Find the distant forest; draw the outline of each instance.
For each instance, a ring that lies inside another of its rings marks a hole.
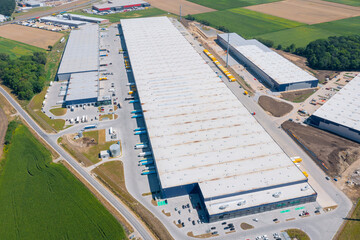
[[[37,93],[41,92],[45,84],[45,72],[44,68],[46,63],[46,54],[42,52],[36,52],[32,55],[22,56],[14,60],[10,59],[9,55],[0,52],[0,80],[2,80],[3,84],[7,86],[12,89],[15,94],[22,100],[29,100]]]
[[[15,7],[15,0],[0,0],[0,14],[7,16],[11,16],[14,11]]]
[[[304,56],[307,58],[309,66],[316,69],[337,70],[360,70],[360,35],[356,35],[352,36],[330,37],[326,40],[322,39],[311,42],[304,50],[302,54]]]

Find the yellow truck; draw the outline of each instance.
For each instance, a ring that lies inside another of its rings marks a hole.
[[[244,95],[248,95],[248,93],[245,89],[244,91]]]

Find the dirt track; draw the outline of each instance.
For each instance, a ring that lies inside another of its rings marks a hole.
[[[293,106],[285,102],[278,100],[275,99],[268,96],[260,96],[258,102],[261,107],[266,111],[268,112],[273,116],[277,117],[281,117],[290,112],[293,108]]]
[[[360,16],[360,7],[356,7],[340,4],[318,0],[286,0],[283,1],[257,5],[246,7],[248,9],[272,15],[296,21],[309,24],[313,24],[332,21],[351,17]]]
[[[305,149],[318,165],[328,174],[333,177],[341,174],[355,161],[360,158],[360,144],[316,128],[295,123],[293,122],[287,121],[282,124],[282,128],[291,132],[296,139],[300,141],[307,149]]]
[[[53,32],[45,30],[29,27],[13,24],[8,24],[6,25],[0,26],[0,36],[6,38],[24,43],[42,48],[47,49],[49,45],[55,44],[63,35],[62,33]]]
[[[147,0],[152,6],[178,15],[180,14],[180,1],[178,0]],[[198,14],[208,12],[216,11],[216,10],[184,0],[181,1],[182,7],[182,16],[184,16],[190,14]]]

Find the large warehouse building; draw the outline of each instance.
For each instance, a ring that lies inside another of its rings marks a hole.
[[[43,22],[49,22],[53,24],[57,24],[66,25],[72,27],[79,28],[81,26],[86,24],[86,22],[74,20],[70,20],[62,17],[58,17],[49,16],[45,17],[40,18],[40,21]]]
[[[310,124],[319,128],[336,134],[360,143],[360,74],[352,80],[330,99],[313,114],[310,118]]]
[[[150,4],[142,0],[112,0],[110,1],[105,2],[107,3],[97,4],[93,5],[93,9],[99,11],[99,12],[108,11],[119,11],[137,7],[148,7],[151,5]]]
[[[122,27],[142,108],[159,180],[164,198],[169,198],[197,192],[203,201],[210,222],[240,216],[296,205],[316,200],[317,194],[308,183],[307,179],[304,175],[225,85],[200,55],[166,17],[145,18],[121,20]]]
[[[97,93],[95,94],[98,90],[94,82],[98,82],[99,56],[99,46],[100,42],[99,35],[99,27],[95,24],[89,24],[77,30],[72,30],[69,36],[61,61],[58,71],[57,76],[58,81],[68,81],[68,89],[65,98],[65,105],[68,106],[75,104],[89,104],[97,102]],[[87,85],[89,92],[85,94],[84,89]]]
[[[229,34],[218,34],[218,41],[226,50],[228,43],[228,37],[229,39],[229,51],[240,63],[247,67],[250,72],[259,79],[265,81],[269,87],[277,91],[285,91],[317,87],[319,81],[315,77],[298,67],[294,64],[270,49],[255,39],[250,40],[246,40],[234,32]]]
[[[76,14],[72,14],[69,13],[62,15],[70,20],[75,20],[88,22],[92,23],[96,23],[100,24],[109,23],[109,21],[110,20],[101,18],[85,16]]]

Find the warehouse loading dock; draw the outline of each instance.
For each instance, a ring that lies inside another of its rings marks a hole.
[[[238,61],[246,67],[255,77],[261,80],[271,89],[278,91],[285,91],[310,88],[315,88],[318,84],[318,80],[313,76],[270,49],[255,39],[246,40],[234,32],[229,34],[218,34],[217,39],[221,46],[225,49],[227,49],[229,38],[229,53]]]
[[[207,210],[209,221],[213,221],[265,211],[303,203],[315,201],[317,194],[307,182],[306,177],[231,92],[204,60],[166,17],[156,17],[152,18],[132,19],[121,20],[122,27],[142,108],[157,173],[163,196],[169,198],[194,193],[198,194]]]

